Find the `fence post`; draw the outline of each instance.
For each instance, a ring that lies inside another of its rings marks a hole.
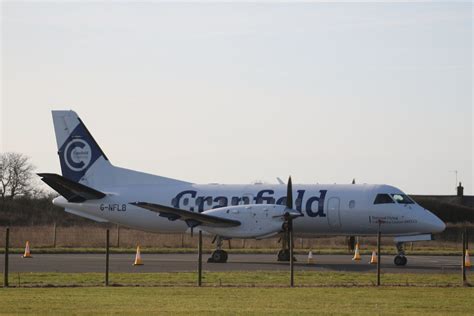
[[[290,218],[289,222],[288,220],[289,230],[289,240],[290,260],[290,287],[294,287],[294,248],[294,244],[293,225],[293,220]]]
[[[465,228],[464,232],[462,234],[462,257],[461,255],[462,263],[462,285],[466,285],[466,269],[465,262],[466,244],[466,233],[467,229]]]
[[[54,222],[53,227],[53,248],[56,248],[57,238],[57,226],[56,222]]]
[[[105,276],[105,286],[108,286],[109,284],[109,241],[110,233],[108,228],[106,231],[106,259]]]
[[[465,230],[466,235],[466,239],[465,237],[466,243],[466,249],[468,252],[469,248],[469,232],[467,228],[467,226]]]
[[[119,248],[120,248],[120,225],[117,225],[116,230],[116,235],[117,233],[116,240],[116,247]]]
[[[9,269],[8,263],[9,257],[8,259],[9,253],[9,227],[7,227],[6,230],[5,242],[4,265],[4,281],[3,285],[4,287],[8,287],[9,286],[8,281],[8,267]]]
[[[381,255],[381,221],[379,221],[378,224],[377,244],[377,285],[378,286],[380,286],[380,281]]]
[[[202,232],[203,231],[199,230],[198,249],[198,286],[200,287],[202,284]]]

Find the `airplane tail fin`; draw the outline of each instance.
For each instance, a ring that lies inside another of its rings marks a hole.
[[[117,185],[150,184],[158,184],[162,185],[177,184],[189,184],[189,182],[158,176],[118,167],[113,166],[108,159],[106,155],[100,147],[77,114],[73,111],[52,111],[53,120],[56,137],[59,158],[63,177],[72,181],[81,183],[93,187],[105,187]]]
[[[109,164],[107,157],[92,136],[85,125],[74,111],[52,111],[58,151],[62,173],[64,177],[73,181],[80,182],[91,167],[99,160],[101,160]]]

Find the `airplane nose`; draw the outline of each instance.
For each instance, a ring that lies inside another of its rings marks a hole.
[[[430,214],[428,222],[428,224],[430,227],[430,231],[433,233],[439,233],[444,231],[446,227],[445,223],[440,219],[438,217],[431,213],[428,214]]]

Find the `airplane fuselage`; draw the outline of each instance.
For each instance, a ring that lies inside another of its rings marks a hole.
[[[415,203],[404,204],[396,202],[376,204],[374,202],[378,194],[404,194],[400,190],[392,186],[359,184],[341,185],[294,185],[293,194],[295,201],[295,208],[304,215],[294,221],[294,233],[299,236],[338,235],[372,235],[377,233],[379,222],[381,222],[381,232],[386,235],[412,235],[430,233],[444,230],[444,224],[434,215]],[[55,198],[54,203],[80,215],[87,215],[92,218],[99,219],[146,231],[168,233],[182,233],[190,230],[183,221],[172,221],[148,210],[129,204],[138,201],[147,201],[176,208],[197,212],[240,205],[265,204],[285,204],[286,196],[286,186],[261,184],[243,185],[208,184],[204,185],[194,184],[173,185],[158,185],[113,186],[97,188],[108,194],[104,198],[97,200],[89,200],[82,203],[70,203],[62,197]],[[254,214],[256,221],[261,214]]]
[[[286,185],[254,184],[250,185],[198,184],[114,166],[83,123],[74,111],[53,111],[52,114],[62,175],[47,173],[38,174],[46,184],[61,195],[52,201],[70,213],[101,222],[109,222],[145,231],[165,233],[178,233],[191,232],[195,229],[216,237],[216,249],[211,255],[210,262],[226,262],[228,255],[222,248],[222,240],[236,238],[259,239],[267,238],[283,233],[282,249],[278,253],[278,261],[289,261],[291,257],[291,235],[310,237],[321,235],[375,235],[379,230],[382,234],[395,236],[398,254],[393,261],[397,265],[405,265],[407,261],[402,246],[404,241],[431,240],[431,233],[442,232],[446,225],[432,213],[418,205],[399,189],[386,185],[351,184],[347,185],[292,185],[291,176]]]

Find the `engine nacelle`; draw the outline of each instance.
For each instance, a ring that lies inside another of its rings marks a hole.
[[[269,204],[252,204],[250,205],[242,205],[225,207],[209,210],[202,213],[205,214],[239,221],[242,225],[234,227],[215,227],[203,225],[199,227],[211,234],[223,237],[236,238],[258,238],[270,237],[277,234],[282,231],[282,225],[284,221],[283,216],[287,208],[283,205]]]

